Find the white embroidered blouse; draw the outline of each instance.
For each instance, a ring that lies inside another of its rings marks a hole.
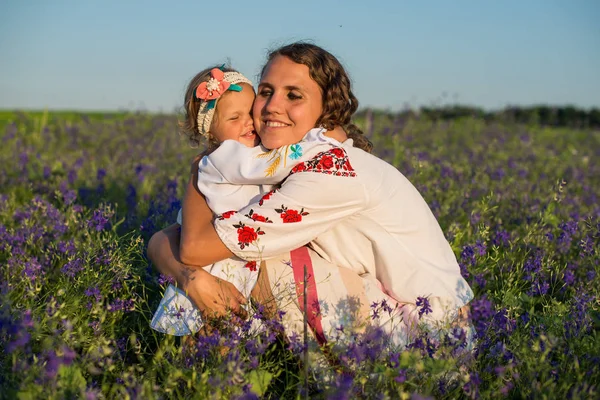
[[[294,165],[295,144],[266,152],[259,147],[248,148],[236,142],[224,143],[200,166],[201,172],[210,170],[215,179],[209,182],[205,179],[200,189],[205,195],[221,187],[229,187],[232,191],[245,190],[242,185],[274,184],[282,180],[275,171],[279,168],[289,169],[289,174],[280,187],[272,190],[238,211],[235,207],[218,215],[214,222],[217,233],[228,248],[237,256],[246,260],[268,259],[310,243],[323,258],[339,266],[351,269],[359,274],[368,273],[374,275],[381,283],[386,292],[400,302],[415,304],[417,297],[436,297],[446,310],[433,310],[441,319],[448,310],[455,310],[468,303],[473,298],[473,292],[461,275],[457,260],[438,223],[425,201],[413,185],[393,166],[370,154],[352,146],[352,139],[341,144],[313,130],[317,143],[326,142],[340,146],[325,149],[315,146],[307,151],[299,150],[304,157]]]

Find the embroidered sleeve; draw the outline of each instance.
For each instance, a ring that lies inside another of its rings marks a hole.
[[[262,184],[278,184],[286,178],[294,167],[300,163],[307,162],[312,159],[319,153],[327,151],[341,144],[340,143],[324,135],[325,130],[321,128],[315,128],[308,132],[300,142],[272,150],[268,150],[260,146],[249,148],[234,140],[226,140],[212,153],[203,159],[199,166],[200,174],[206,172],[219,177],[213,184],[234,184],[239,185]]]
[[[236,212],[232,211],[218,216],[214,223],[218,234],[226,246],[239,257],[246,260],[257,260],[266,259],[302,246],[306,244],[344,219],[362,211],[367,203],[367,194],[363,185],[355,178],[356,174],[348,161],[346,152],[342,148],[338,158],[331,151],[320,154],[312,160],[297,165],[304,165],[292,172],[279,189],[271,190],[258,201]]]

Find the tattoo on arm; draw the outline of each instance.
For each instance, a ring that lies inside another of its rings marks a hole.
[[[187,267],[189,266],[183,266],[182,276],[185,278],[185,282],[193,281],[195,279],[195,275],[194,277],[196,271],[195,268]]]

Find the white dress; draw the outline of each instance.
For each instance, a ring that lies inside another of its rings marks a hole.
[[[438,331],[455,321],[459,310],[473,298],[473,292],[462,276],[455,256],[430,208],[417,190],[395,167],[372,155],[352,146],[349,139],[340,146],[321,152],[311,159],[297,164],[280,186],[237,212],[222,214],[214,222],[217,233],[228,248],[241,259],[265,263],[271,287],[279,309],[284,311],[283,321],[289,334],[301,334],[303,312],[307,313],[313,334],[319,343],[338,338],[347,326],[363,326],[374,321],[392,333],[395,344],[404,345],[410,342],[418,327]],[[225,175],[230,168],[229,164],[216,162],[215,167]],[[308,297],[308,310],[304,309],[304,296]],[[256,156],[245,161],[258,161]],[[376,304],[386,304],[378,310]],[[302,279],[306,271],[308,280]]]
[[[225,216],[259,200],[267,193],[288,176],[293,167],[302,162],[312,159],[319,153],[341,145],[335,140],[323,135],[325,129],[311,129],[301,142],[273,151],[269,151],[260,146],[249,148],[233,140],[224,141],[215,152],[202,158],[199,163],[198,188],[205,197],[209,208],[216,214]],[[202,325],[201,315],[184,292],[173,285],[169,285],[151,321],[151,327],[161,332],[179,336],[197,332]],[[233,257],[203,268],[213,275],[230,282],[248,299],[257,279],[257,265],[256,261]],[[180,209],[177,219],[178,224],[182,224],[182,214]],[[249,217],[259,221],[261,217],[257,214]]]

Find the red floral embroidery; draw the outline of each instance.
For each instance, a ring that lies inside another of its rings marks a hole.
[[[260,200],[258,204],[261,206],[263,205],[264,201],[269,200],[273,194],[278,190],[276,189],[274,189],[264,195]]]
[[[229,219],[232,215],[236,213],[236,211],[227,211],[218,216],[217,219],[222,220]]]
[[[331,150],[331,153],[336,157],[341,158],[345,156],[345,151],[340,148],[336,147]]]
[[[238,237],[238,244],[240,247],[240,249],[243,249],[258,238],[259,235],[264,235],[265,233],[259,228],[255,229],[251,227],[247,226],[242,223],[237,224],[233,225],[237,229]]]
[[[251,271],[257,271],[257,265],[256,261],[249,261],[243,266],[246,268],[250,270]]]
[[[250,218],[255,221],[268,223],[272,223],[272,222],[269,218],[259,214],[255,213],[253,209],[251,209],[247,215],[246,213],[246,217]]]
[[[291,171],[290,174],[301,172],[312,172],[323,173],[336,176],[355,177],[356,173],[351,165],[346,152],[343,148],[337,147],[318,154],[311,160],[297,164]]]
[[[320,160],[319,165],[318,163],[317,168],[322,169],[331,169],[334,165],[333,159],[332,157],[328,155],[324,155]]]
[[[303,216],[309,215],[309,213],[305,212],[303,208],[299,211],[293,209],[289,209],[283,205],[279,208],[274,210],[279,213],[284,223],[293,223],[302,221]]]
[[[304,162],[301,162],[295,166],[291,171],[290,174],[296,173],[298,172],[302,172],[306,170],[306,166]]]

